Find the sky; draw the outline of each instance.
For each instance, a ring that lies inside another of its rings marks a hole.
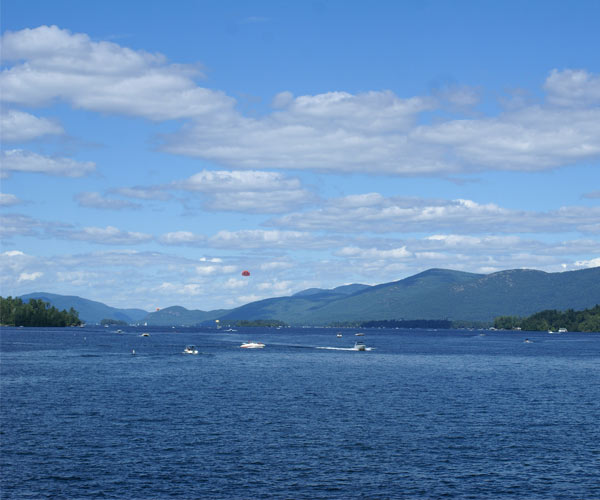
[[[175,305],[204,310],[231,308],[262,298],[289,295],[311,287],[332,288],[351,283],[377,284],[398,280],[435,267],[485,274],[519,267],[557,273],[600,266],[600,2],[596,1],[351,1],[156,1],[3,0],[0,4],[1,54],[0,296],[15,296],[36,291],[80,296],[116,307],[151,310]]]

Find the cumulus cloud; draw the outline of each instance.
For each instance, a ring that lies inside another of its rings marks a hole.
[[[222,92],[201,87],[193,80],[200,75],[197,66],[171,63],[162,55],[132,49],[110,42],[94,42],[85,34],[72,33],[52,25],[3,34],[3,60],[14,63],[0,74],[3,100],[12,104],[45,105],[59,99],[79,109],[136,116],[158,121],[185,119],[182,129],[163,137],[162,149],[173,153],[199,157],[235,168],[253,169],[262,168],[309,169],[337,172],[360,172],[411,176],[453,174],[486,170],[542,170],[583,162],[600,156],[600,76],[581,69],[552,70],[544,83],[546,97],[537,103],[522,101],[495,115],[466,119],[459,113],[476,105],[481,93],[479,89],[458,85],[437,91],[430,96],[401,97],[388,90],[353,93],[341,91],[295,96],[288,91],[279,92],[273,99],[273,111],[258,118],[244,116],[236,107],[236,100]],[[455,111],[442,122],[428,123],[426,112],[444,109]],[[226,199],[217,196],[212,201],[217,210],[227,210]],[[257,209],[248,195],[242,210]],[[278,201],[267,210],[274,212],[283,209]]]
[[[153,120],[168,120],[217,113],[230,112],[234,104],[233,100],[221,92],[198,87],[192,78],[200,74],[198,68],[191,65],[170,64],[163,55],[134,50],[109,42],[94,42],[85,34],[75,34],[55,26],[41,26],[37,28],[5,33],[2,39],[2,53],[5,61],[23,61],[4,71],[0,80],[3,90],[3,100],[17,104],[44,105],[58,99],[66,101],[77,108],[103,112],[139,116]]]
[[[74,199],[78,202],[79,206],[83,207],[92,208],[112,210],[133,209],[140,208],[139,204],[132,203],[128,201],[105,197],[96,192],[85,192],[75,195]]]
[[[205,122],[191,123],[166,140],[165,147],[170,152],[201,157],[229,165],[248,168],[263,167],[405,175],[451,174],[487,170],[517,170],[536,171],[572,164],[600,156],[600,110],[597,105],[596,88],[599,77],[585,73],[576,79],[570,71],[561,72],[553,71],[547,81],[548,100],[544,102],[515,106],[495,116],[473,118],[451,117],[444,122],[417,125],[417,119],[424,112],[450,105],[458,109],[469,107],[477,103],[478,91],[458,87],[440,94],[437,99],[424,97],[402,99],[387,91],[353,95],[345,92],[333,92],[312,96],[293,97],[288,91],[278,94],[272,102],[277,111],[260,119],[233,116],[216,124]],[[568,102],[566,96],[580,96]]]
[[[73,229],[71,230],[52,230],[54,236],[64,239],[73,240],[84,241],[92,243],[107,245],[127,245],[145,243],[153,239],[152,235],[136,232],[122,231],[112,226],[108,226],[104,228],[98,227],[86,227],[80,230]]]
[[[73,177],[80,177],[88,175],[95,170],[95,164],[92,162],[81,162],[68,158],[56,158],[44,156],[31,152],[17,149],[3,151],[1,154],[2,170],[5,176],[12,172],[25,172],[40,173],[54,176]]]
[[[405,246],[398,248],[389,249],[363,248],[351,246],[349,247],[345,247],[336,252],[336,255],[346,257],[359,257],[363,259],[405,259],[413,256],[412,252],[408,251]]]
[[[585,268],[600,267],[600,257],[598,257],[593,259],[576,261],[574,266],[581,268]]]
[[[53,121],[46,118],[40,118],[25,112],[14,110],[9,110],[0,114],[0,136],[2,141],[7,142],[15,142],[28,141],[46,135],[58,135],[64,133],[63,127]]]
[[[85,34],[75,34],[55,26],[41,26],[37,28],[5,33],[2,38],[2,53],[4,61],[18,61],[15,65],[4,70],[0,77],[0,84],[3,89],[2,99],[15,104],[44,105],[56,100],[66,101],[76,108],[102,112],[138,116],[153,120],[167,120],[231,112],[235,101],[221,92],[198,87],[192,78],[200,75],[198,68],[192,65],[170,64],[163,55],[125,48],[110,42],[94,42]]]
[[[17,205],[21,203],[23,202],[16,196],[12,194],[4,193],[0,193],[0,207],[5,207]]]
[[[20,282],[29,281],[34,281],[38,279],[43,276],[43,274],[45,273],[37,271],[39,272],[25,273],[25,272],[20,274],[18,280],[16,281]]]
[[[323,247],[324,245],[331,244],[331,240],[325,242],[325,240],[306,232],[296,231],[262,230],[256,229],[254,230],[245,230],[235,231],[221,230],[214,235],[208,238],[207,244],[216,248],[245,248],[249,249],[264,248],[300,248]]]
[[[317,198],[302,186],[299,179],[287,177],[279,173],[263,171],[212,171],[204,170],[187,179],[173,183],[172,187],[185,191],[202,193],[205,197],[203,205],[204,209],[214,211],[230,211],[250,213],[281,213],[289,210],[294,207],[300,207],[313,201]]]
[[[545,82],[544,88],[548,94],[548,100],[552,103],[561,106],[569,107],[576,106],[596,106],[600,105],[600,75],[595,75],[583,70],[566,69],[561,71],[553,69]]]
[[[600,232],[600,207],[563,207],[557,210],[540,212],[507,209],[492,203],[482,204],[469,200],[434,200],[392,197],[387,198],[375,193],[370,195],[354,196],[331,200],[321,209],[289,214],[269,221],[268,225],[304,231],[327,230],[345,233],[366,232],[378,233],[451,231],[457,233],[535,233],[575,231],[590,233]]]
[[[20,214],[6,214],[4,215],[0,215],[0,238],[7,240],[15,236],[29,236],[40,235],[40,231],[44,229],[48,224],[34,219],[28,216]]]
[[[189,231],[177,231],[164,234],[159,237],[158,241],[163,244],[168,245],[195,246],[202,244],[206,241],[206,237],[203,235],[196,234]]]

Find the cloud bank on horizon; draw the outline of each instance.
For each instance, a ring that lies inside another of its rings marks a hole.
[[[150,308],[177,304],[200,309],[232,307],[255,299],[290,294],[312,286],[328,288],[351,282],[374,283],[397,280],[435,266],[484,273],[522,267],[551,271],[572,270],[600,265],[600,207],[598,203],[600,147],[600,76],[598,67],[547,67],[537,88],[520,89],[519,73],[514,73],[514,88],[491,101],[484,86],[455,83],[417,95],[402,95],[392,88],[351,91],[334,88],[314,94],[294,82],[262,100],[257,112],[244,111],[244,97],[226,87],[212,89],[205,67],[169,56],[50,24],[3,31],[2,37],[1,112],[2,133],[0,215],[2,296],[38,291],[80,295],[117,306]],[[240,271],[252,267],[252,279],[241,279]],[[270,23],[245,23],[246,29]]]

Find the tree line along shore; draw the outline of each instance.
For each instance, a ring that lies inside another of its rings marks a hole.
[[[565,311],[551,310],[545,310],[534,314],[528,317],[508,316],[501,316],[494,319],[493,328],[502,330],[557,331],[562,328],[572,332],[600,332],[600,304],[592,308],[579,311],[569,309]],[[82,324],[78,313],[72,306],[69,311],[59,310],[50,304],[40,299],[31,299],[26,303],[20,298],[0,298],[0,325],[9,326],[46,327],[56,327],[77,326]],[[443,329],[471,327],[484,327],[492,325],[469,325],[460,321],[438,320],[371,320],[359,322],[338,322],[328,325],[334,327],[343,327],[348,326],[364,328],[426,328]],[[281,327],[289,325],[277,320],[232,320],[223,322],[223,326]],[[121,321],[105,319],[102,324],[125,324]]]

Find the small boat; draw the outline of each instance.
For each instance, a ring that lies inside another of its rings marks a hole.
[[[265,343],[253,342],[248,341],[240,345],[241,348],[246,348],[250,349],[263,348],[265,347]]]
[[[149,333],[145,332],[140,335],[142,337],[149,337],[150,335]]]
[[[356,342],[354,346],[354,350],[361,351],[365,351],[366,349],[366,345],[363,343],[365,342]]]
[[[192,354],[197,355],[198,353],[198,352],[197,348],[193,345],[189,345],[185,347],[183,351],[184,354]]]
[[[364,336],[364,333],[360,332],[356,333],[355,332],[355,336]]]
[[[525,339],[524,342],[525,343],[532,343],[534,342],[529,339]]]
[[[117,334],[121,334],[124,332],[120,329],[117,329],[116,332]]]
[[[342,338],[343,334],[342,336],[342,333],[337,333],[336,337],[338,338]]]
[[[566,333],[569,331],[565,328],[559,328],[558,331],[558,333]]]

